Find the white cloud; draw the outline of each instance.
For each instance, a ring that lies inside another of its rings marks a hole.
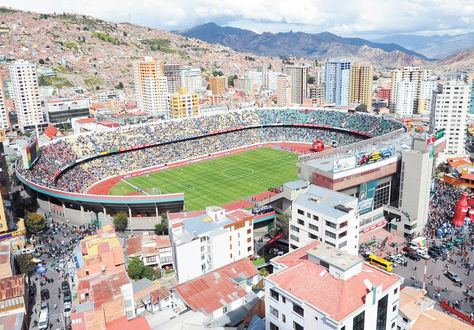
[[[139,0],[127,1],[105,0],[98,1],[84,0],[67,0],[63,1],[53,0],[2,0],[2,5],[11,6],[15,8],[43,12],[74,12],[111,20],[118,22],[127,21],[167,29],[181,29],[211,21],[216,21],[223,24],[235,25],[257,31],[270,31],[274,32],[290,30],[312,32],[328,31],[346,36],[377,35],[405,32],[410,33],[448,31],[464,31],[473,30],[474,16],[474,1],[470,0],[304,0]]]

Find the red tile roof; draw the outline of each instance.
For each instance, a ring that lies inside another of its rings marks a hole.
[[[106,325],[107,330],[147,330],[151,329],[147,321],[143,316],[139,316],[135,318],[128,320],[125,316],[114,320]]]
[[[244,297],[247,293],[243,288],[239,287],[239,283],[235,280],[249,279],[259,274],[256,268],[249,259],[242,259],[203,275],[197,278],[176,286],[175,289],[187,305],[194,311],[202,311],[208,314],[224,306],[223,303],[227,304],[240,298]]]
[[[56,127],[51,124],[49,124],[43,134],[44,136],[50,140],[56,135],[59,131]]]
[[[152,234],[154,235],[143,235],[130,238],[126,240],[125,256],[133,256],[139,254],[158,254],[160,249],[165,248],[171,247],[171,242],[168,235],[163,236]],[[147,242],[151,242],[150,246],[144,246],[141,244],[146,244]]]
[[[313,262],[308,260],[306,252],[318,244],[316,241],[306,246],[284,256],[280,257],[272,261],[287,266],[288,268],[279,272],[268,276],[267,279],[274,283],[279,287],[309,304],[322,311],[335,320],[342,320],[348,315],[364,305],[366,296],[369,290],[364,283],[366,279],[374,286],[382,286],[383,291],[401,280],[397,275],[387,273],[366,264],[362,264],[362,271],[346,280],[340,279],[332,275],[322,266]]]
[[[96,119],[94,118],[83,118],[76,120],[77,125],[78,124],[95,123],[96,121]]]
[[[17,297],[23,296],[25,292],[25,288],[24,275],[22,274],[20,275],[16,275],[2,279],[0,281],[0,301],[11,299]]]

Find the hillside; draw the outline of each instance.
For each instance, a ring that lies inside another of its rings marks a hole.
[[[121,82],[126,88],[131,87],[133,79],[132,68],[132,61],[140,56],[151,55],[169,63],[198,66],[204,70],[204,75],[209,74],[214,70],[221,70],[225,72],[239,74],[248,69],[267,63],[278,69],[281,65],[281,60],[261,57],[250,54],[236,52],[227,47],[212,45],[202,41],[194,40],[165,31],[127,23],[116,24],[87,16],[70,14],[60,14],[56,15],[33,13],[0,8],[1,19],[0,24],[0,55],[8,60],[24,59],[37,61],[55,69],[59,77],[48,78],[47,84],[58,86],[80,85],[89,89],[116,86]]]
[[[441,61],[438,61],[433,65],[433,69],[445,75],[453,75],[461,73],[469,73],[474,72],[474,47],[473,49],[462,51],[447,58]]]
[[[312,58],[318,58],[341,57],[368,62],[380,67],[391,67],[403,65],[422,65],[428,58],[395,44],[381,44],[358,38],[344,38],[328,32],[313,34],[300,32],[274,33],[267,32],[260,34],[247,30],[231,27],[222,27],[214,23],[208,23],[180,32],[180,34],[187,37],[199,39],[210,43],[219,44],[229,47],[237,51],[243,51],[265,56],[292,56]]]

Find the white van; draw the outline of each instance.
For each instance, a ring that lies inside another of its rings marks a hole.
[[[40,313],[38,324],[38,327],[40,330],[49,328],[48,327],[49,321],[48,309],[42,309]]]

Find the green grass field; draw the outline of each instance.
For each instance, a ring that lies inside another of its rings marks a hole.
[[[127,179],[127,182],[121,182],[111,188],[109,194],[114,195],[124,195],[136,192],[135,186],[150,194],[160,194],[184,192],[185,196],[185,210],[198,210],[213,205],[220,205],[239,200],[266,190],[271,187],[276,187],[286,182],[297,179],[297,155],[289,152],[267,148],[262,148],[237,154],[158,172],[151,174]]]

